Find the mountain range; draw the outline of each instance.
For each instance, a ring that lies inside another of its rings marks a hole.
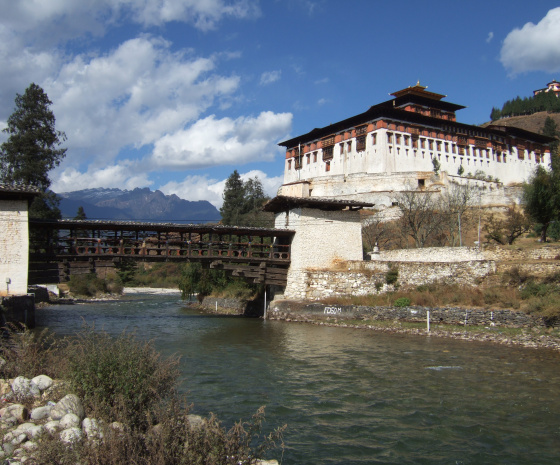
[[[182,199],[175,195],[165,195],[160,190],[152,191],[148,188],[136,188],[132,190],[123,190],[116,188],[95,188],[57,194],[61,197],[60,208],[63,218],[74,218],[80,205],[84,210],[88,219],[121,220],[128,220],[150,222],[197,223],[218,222],[221,218],[219,211],[209,201],[190,201]]]

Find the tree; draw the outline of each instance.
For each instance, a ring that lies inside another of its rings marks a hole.
[[[448,236],[448,242],[453,246],[462,245],[462,231],[468,224],[472,218],[471,210],[474,205],[478,191],[475,186],[468,184],[451,184],[445,194],[443,194],[440,200],[440,213],[443,217],[442,218],[443,227],[442,232]]]
[[[80,206],[77,211],[77,213],[75,217],[73,218],[76,220],[86,220],[87,218],[85,211],[83,207],[84,206]]]
[[[41,87],[33,82],[25,91],[23,95],[16,94],[14,111],[8,119],[7,126],[3,131],[9,135],[8,140],[0,146],[0,182],[12,184],[22,184],[39,188],[44,194],[35,199],[30,209],[30,216],[39,217],[60,217],[57,198],[53,193],[48,191],[51,183],[48,174],[52,169],[59,165],[66,153],[66,149],[61,147],[66,138],[64,132],[55,130],[55,117],[49,106],[53,104]]]
[[[398,220],[400,228],[402,234],[411,237],[414,241],[416,247],[420,248],[425,246],[426,242],[433,238],[441,232],[442,219],[436,199],[437,193],[433,191],[417,191],[411,188],[400,192],[394,197],[402,216]]]
[[[514,205],[510,205],[506,210],[505,215],[499,216],[492,213],[488,217],[485,222],[483,229],[486,233],[486,240],[492,240],[502,245],[506,244],[512,245],[516,239],[530,230],[531,224],[527,216]]]
[[[524,185],[523,198],[523,203],[526,214],[533,220],[538,223],[542,224],[541,237],[541,242],[546,242],[548,225],[558,217],[559,209],[559,189],[553,171],[550,171],[539,165],[535,170],[528,183]]]
[[[237,170],[235,170],[227,179],[222,197],[224,201],[222,206],[220,209],[223,224],[230,225],[238,225],[239,220],[242,213],[245,193],[243,182]]]
[[[556,138],[557,140],[550,144],[551,152],[553,154],[555,153],[558,147],[559,143],[558,138],[560,137],[560,132],[556,123],[549,115],[547,117],[543,126],[542,133],[547,136]]]
[[[439,161],[436,157],[433,157],[432,160],[433,169],[435,176],[438,176],[441,165]]]
[[[222,223],[226,225],[241,226],[272,226],[273,219],[271,215],[261,211],[263,204],[268,198],[265,193],[261,182],[257,177],[249,179],[244,183],[236,169],[227,179],[223,195],[224,203],[220,210],[222,217]]]

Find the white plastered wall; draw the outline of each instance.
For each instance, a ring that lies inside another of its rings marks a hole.
[[[0,296],[13,295],[22,295],[27,294],[28,274],[29,235],[28,220],[28,204],[27,200],[0,200]]]
[[[360,216],[358,211],[325,211],[317,209],[297,207],[286,212],[276,213],[275,228],[296,230],[291,247],[291,262],[284,297],[292,299],[304,299],[307,285],[306,273],[308,270],[331,269],[348,260],[363,260]]]

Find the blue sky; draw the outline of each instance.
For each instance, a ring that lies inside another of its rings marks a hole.
[[[449,1],[303,0],[0,0],[0,127],[4,127],[14,107],[14,97],[33,82],[42,86],[52,101],[58,129],[66,132],[67,158],[51,175],[56,193],[93,187],[149,187],[190,200],[208,200],[220,207],[224,181],[235,168],[245,177],[258,176],[271,196],[282,182],[284,153],[276,143],[356,114],[390,98],[389,93],[419,82],[433,92],[446,94],[448,101],[468,106],[458,113],[458,121],[477,125],[488,120],[491,108],[519,95],[528,96],[551,80],[560,78],[560,2],[537,0]]]

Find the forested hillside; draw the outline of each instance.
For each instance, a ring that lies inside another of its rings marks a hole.
[[[519,96],[512,100],[509,100],[504,103],[501,109],[493,107],[490,116],[491,120],[494,121],[503,118],[525,115],[531,115],[539,112],[560,113],[560,99],[552,92],[542,92],[534,96],[521,98]]]

